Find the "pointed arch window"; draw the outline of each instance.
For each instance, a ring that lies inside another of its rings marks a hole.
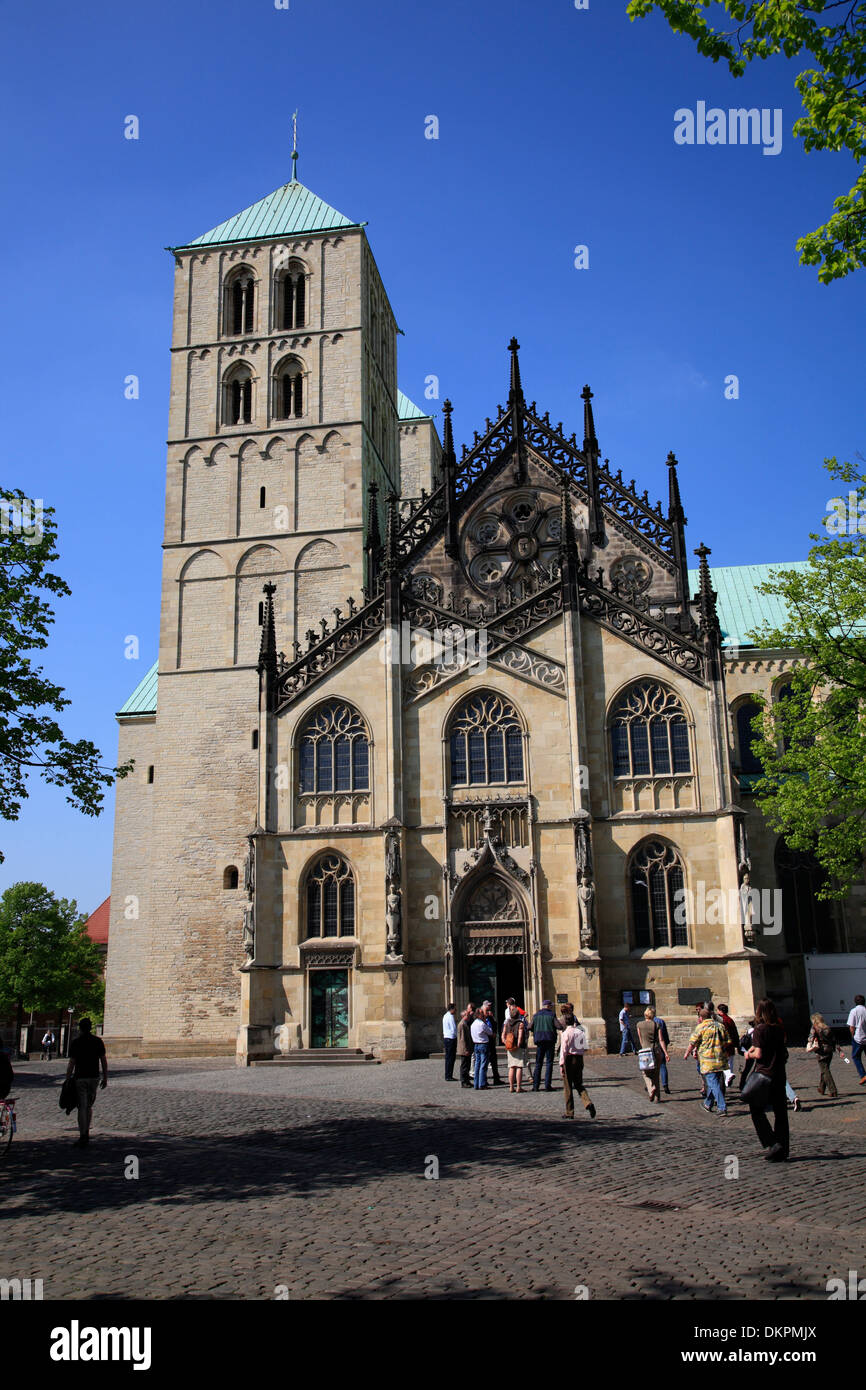
[[[469,697],[457,710],[451,721],[449,737],[451,786],[470,786],[520,784],[525,781],[523,728],[515,708],[506,699],[492,692],[482,692]]]
[[[252,422],[252,372],[248,366],[241,364],[230,371],[225,377],[223,411],[225,421],[231,425]]]
[[[306,938],[348,936],[355,936],[355,883],[351,868],[342,856],[332,851],[326,851],[315,862],[308,873],[306,887]]]
[[[255,278],[249,267],[239,267],[232,272],[226,281],[224,315],[225,334],[232,335],[248,334],[254,332],[255,298]]]
[[[284,271],[278,272],[276,279],[277,326],[279,330],[291,330],[305,326],[307,321],[306,312],[307,307],[306,276],[305,268],[300,261],[292,260]]]
[[[291,357],[279,365],[274,374],[274,416],[278,419],[300,418],[304,412],[304,374],[301,362]]]
[[[688,728],[682,705],[673,691],[655,681],[645,680],[636,683],[621,695],[612,713],[610,729],[613,774],[615,779],[684,774],[692,772]]]
[[[651,840],[638,847],[631,856],[628,871],[631,895],[634,946],[641,948],[688,946],[688,927],[686,919],[683,864],[676,848],[659,840]]]
[[[752,747],[756,739],[751,723],[759,711],[759,707],[755,701],[750,699],[743,702],[736,708],[735,717],[739,766],[739,771],[749,777],[762,774],[762,766]]]
[[[299,788],[300,794],[369,791],[369,739],[366,725],[358,711],[345,702],[333,700],[317,708],[304,725],[300,735],[298,749]]]

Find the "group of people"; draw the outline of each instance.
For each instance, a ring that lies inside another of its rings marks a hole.
[[[487,1089],[489,1068],[494,1086],[507,1084],[500,1077],[496,1046],[497,1038],[507,1052],[508,1088],[513,1094],[522,1092],[524,1075],[529,1069],[528,1049],[531,1035],[535,1048],[535,1061],[532,1073],[532,1091],[540,1091],[543,1080],[544,1091],[552,1091],[553,1064],[558,1044],[560,1074],[563,1085],[565,1104],[563,1118],[574,1119],[574,1095],[578,1094],[589,1117],[595,1118],[596,1110],[583,1083],[584,1056],[588,1049],[588,1038],[570,1003],[563,1003],[557,1019],[551,1000],[544,1000],[541,1008],[530,1018],[513,998],[508,998],[501,1030],[495,1018],[491,1001],[484,1001],[479,1008],[470,1002],[457,1019],[455,1003],[449,1003],[442,1021],[446,1081],[453,1081],[455,1061],[460,1060],[459,1082],[464,1088]]]

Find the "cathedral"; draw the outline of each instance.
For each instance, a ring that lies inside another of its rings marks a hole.
[[[711,569],[705,544],[688,550],[676,457],[667,454],[668,500],[658,504],[601,455],[589,386],[583,388],[580,439],[524,394],[532,369],[513,338],[503,358],[503,401],[459,449],[449,401],[442,403],[441,426],[397,389],[397,324],[364,230],[296,179],[173,253],[176,268],[159,657],[119,712],[120,759],[135,758],[135,772],[117,786],[105,1029],[110,1052],[146,1056],[235,1054],[240,1065],[301,1050],[344,1048],[388,1061],[438,1051],[445,1003],[515,998],[531,1012],[545,999],[573,1002],[596,1050],[617,1042],[622,1001],[657,1005],[675,1038],[691,1025],[696,1001],[712,996],[743,1019],[768,989],[791,1020],[802,1017],[804,953],[855,949],[864,938],[862,895],[833,910],[816,899],[818,866],[771,835],[754,806],[750,724],[756,692],[777,699],[798,654],[755,650],[747,635],[773,607],[754,593],[768,566]]]

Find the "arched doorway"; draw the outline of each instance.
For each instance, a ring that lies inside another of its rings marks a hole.
[[[473,886],[469,886],[463,902],[455,935],[455,993],[462,1008],[470,1000],[477,1005],[487,998],[493,1002],[495,1018],[502,1020],[506,998],[512,997],[522,1006],[526,1008],[530,981],[527,972],[527,912],[521,894],[501,873],[490,873]]]

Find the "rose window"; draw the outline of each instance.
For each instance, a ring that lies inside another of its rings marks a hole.
[[[471,582],[484,592],[532,576],[540,579],[557,558],[561,533],[559,503],[554,494],[524,491],[487,500],[481,513],[471,520],[464,534],[464,560]]]

